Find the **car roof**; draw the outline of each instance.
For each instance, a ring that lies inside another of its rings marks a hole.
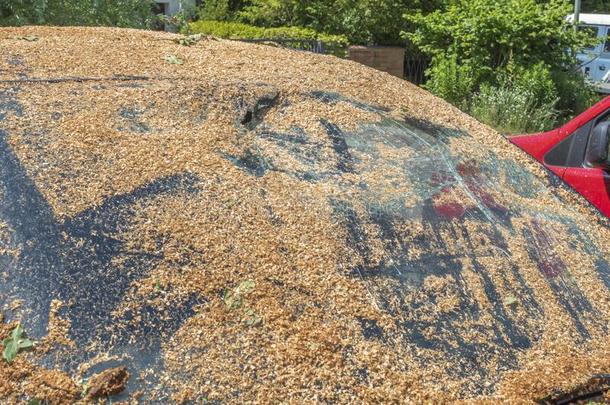
[[[204,37],[187,47],[173,34],[120,29],[27,27],[0,29],[0,250],[3,269],[0,300],[7,322],[19,322],[39,347],[21,356],[15,366],[28,370],[31,382],[7,391],[10,399],[46,394],[44,390],[22,391],[51,374],[77,393],[73,385],[107,368],[124,364],[132,375],[122,399],[142,395],[147,401],[188,400],[246,401],[319,400],[346,402],[357,400],[539,399],[556,392],[574,389],[587,378],[609,368],[608,321],[610,313],[610,228],[599,212],[493,130],[422,89],[390,75],[335,57]]]

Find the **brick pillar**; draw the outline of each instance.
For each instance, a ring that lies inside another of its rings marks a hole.
[[[348,57],[349,59],[388,73],[401,78],[404,78],[404,67],[405,49],[400,47],[366,46],[350,46],[348,49]]]

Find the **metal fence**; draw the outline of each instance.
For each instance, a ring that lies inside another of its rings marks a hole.
[[[404,75],[404,79],[405,79],[417,85],[425,84],[426,80],[425,71],[429,68],[431,60],[424,56],[418,56],[405,55]]]
[[[316,40],[290,39],[241,39],[241,41],[246,42],[256,43],[273,44],[294,49],[323,54],[327,53],[327,49],[330,48],[327,44],[322,41]]]
[[[298,50],[322,54],[330,54],[341,57],[347,56],[346,48],[343,44],[330,43],[318,40],[292,39],[262,39],[241,39],[243,42],[258,43],[280,46]],[[428,68],[430,64],[430,59],[422,55],[410,55],[408,51],[404,63],[404,79],[405,79],[417,85],[420,85],[426,82],[425,72]]]

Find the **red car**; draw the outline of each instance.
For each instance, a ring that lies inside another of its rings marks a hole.
[[[531,155],[560,177],[568,184],[581,194],[605,215],[610,218],[610,97],[607,97],[560,128],[550,131],[536,134],[511,137],[510,141]]]

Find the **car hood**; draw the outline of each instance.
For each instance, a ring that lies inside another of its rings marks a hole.
[[[39,346],[18,356],[33,367],[31,380],[52,369],[77,387],[102,370],[124,364],[132,375],[120,399],[140,395],[149,400],[264,401],[315,398],[342,402],[397,399],[539,398],[577,386],[589,377],[609,370],[610,275],[607,221],[548,172],[492,130],[415,86],[356,64],[331,57],[206,38],[191,46],[180,45],[171,34],[112,29],[0,29],[0,105],[0,259],[3,268],[0,298],[7,321],[18,321]],[[21,396],[41,396],[41,391],[12,390]]]

